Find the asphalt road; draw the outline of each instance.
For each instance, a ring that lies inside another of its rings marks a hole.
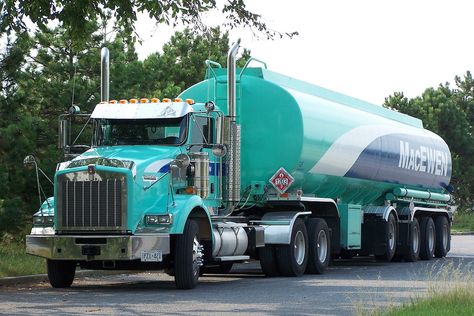
[[[384,263],[376,262],[370,258],[359,258],[355,260],[334,262],[325,275],[308,275],[298,278],[267,278],[262,275],[258,263],[236,265],[229,276],[208,275],[201,278],[197,289],[185,291],[176,290],[172,278],[162,273],[139,273],[77,278],[70,289],[53,289],[45,282],[26,284],[0,286],[0,314],[15,315],[49,314],[90,315],[118,314],[123,315],[153,315],[158,314],[179,315],[188,314],[197,315],[220,314],[306,314],[351,315],[362,309],[370,309],[399,304],[411,298],[424,295],[429,288],[442,288],[447,286],[446,276],[455,275],[455,279],[460,279],[471,273],[471,267],[474,263],[474,236],[453,236],[451,252],[447,258],[413,263]]]

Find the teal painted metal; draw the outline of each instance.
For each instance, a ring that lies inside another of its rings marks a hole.
[[[360,205],[344,204],[338,204],[338,208],[340,213],[340,225],[341,247],[348,250],[357,249],[361,249],[361,227],[363,215],[363,212]]]
[[[284,167],[296,179],[290,190],[302,189],[305,195],[340,199],[341,203],[363,205],[382,204],[386,193],[400,187],[442,194],[451,177],[451,156],[445,142],[438,136],[424,129],[420,120],[397,112],[260,68],[246,68],[237,84],[237,109],[238,121],[242,128],[241,165],[242,191],[256,181],[267,182],[280,167]],[[215,68],[209,72],[206,79],[183,92],[180,97],[194,99],[199,102],[213,100],[226,113],[226,69]]]

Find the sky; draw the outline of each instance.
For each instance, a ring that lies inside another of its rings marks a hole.
[[[409,97],[421,95],[426,88],[449,82],[454,86],[454,77],[474,70],[474,46],[473,33],[474,1],[466,0],[324,0],[245,0],[248,9],[261,15],[270,28],[284,32],[296,31],[300,34],[292,39],[278,39],[271,40],[257,39],[250,30],[242,28],[230,30],[231,41],[241,38],[241,46],[251,50],[252,56],[267,63],[268,69],[376,104],[381,105],[386,97],[398,91]],[[142,60],[152,52],[159,51],[176,30],[169,26],[155,25],[145,16],[141,16],[137,25],[137,31],[144,43],[136,48]],[[210,27],[222,23],[222,16],[216,13],[204,16]]]

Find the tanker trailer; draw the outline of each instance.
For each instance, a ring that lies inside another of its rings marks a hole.
[[[446,256],[450,246],[450,198],[451,157],[447,145],[440,137],[424,128],[420,120],[270,71],[263,62],[252,59],[242,68],[236,69],[235,59],[239,46],[238,42],[229,50],[227,68],[208,60],[206,78],[183,92],[178,98],[108,100],[108,52],[103,50],[102,102],[96,106],[90,117],[93,138],[89,149],[81,154],[73,153],[69,126],[77,114],[75,110],[60,118],[60,144],[65,150],[65,161],[58,164],[55,176],[55,195],[45,201],[34,217],[34,227],[26,240],[28,253],[46,258],[50,283],[54,287],[69,287],[73,282],[76,268],[114,270],[164,270],[175,278],[176,287],[184,289],[196,287],[200,274],[230,271],[234,263],[258,259],[266,276],[298,276],[304,273],[324,273],[331,259],[356,255],[374,255],[380,260],[389,261],[396,257],[410,261]],[[252,60],[263,65],[258,68],[247,67]]]

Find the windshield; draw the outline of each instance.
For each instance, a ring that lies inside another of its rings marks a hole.
[[[186,131],[187,121],[185,117],[180,118],[166,119],[101,119],[96,121],[94,135],[94,145],[99,146],[128,145],[176,145],[184,143],[186,136]]]

